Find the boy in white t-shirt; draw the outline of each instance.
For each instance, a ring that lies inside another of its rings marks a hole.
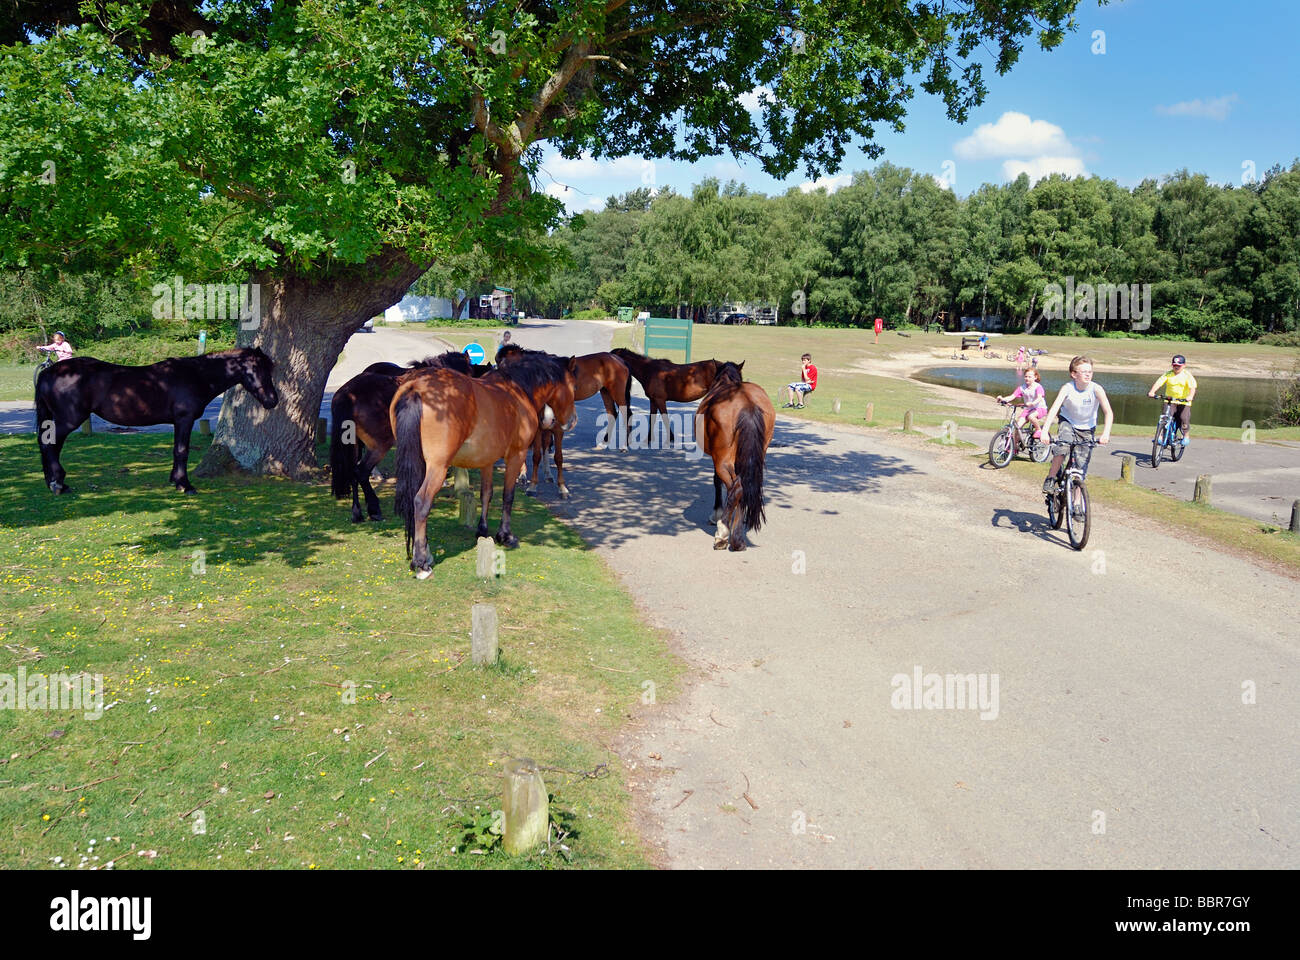
[[[1105,421],[1102,435],[1095,441],[1100,444],[1108,444],[1114,417],[1107,395],[1102,387],[1092,381],[1093,371],[1091,359],[1085,356],[1074,356],[1069,367],[1072,382],[1062,386],[1044,422],[1049,425],[1060,414],[1060,424],[1056,441],[1051,448],[1053,459],[1042,489],[1044,493],[1053,493],[1058,473],[1073,441],[1093,440],[1098,409],[1105,413]],[[1086,446],[1079,449],[1076,459],[1086,477],[1092,448]]]

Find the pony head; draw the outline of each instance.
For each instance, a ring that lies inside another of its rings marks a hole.
[[[238,362],[241,374],[241,384],[252,393],[265,408],[270,409],[278,405],[279,397],[272,380],[273,360],[260,348],[256,347],[242,351]]]

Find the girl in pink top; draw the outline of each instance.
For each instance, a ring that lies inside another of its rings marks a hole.
[[[55,353],[56,355],[55,359],[59,361],[69,359],[73,353],[73,349],[66,339],[61,331],[55,333],[51,344],[37,346],[37,350]]]
[[[1024,382],[1008,397],[997,397],[998,401],[1009,402],[1021,397],[1025,405],[1017,415],[1017,420],[1022,422],[1026,415],[1034,427],[1034,439],[1041,439],[1041,428],[1048,412],[1044,389],[1040,382],[1037,370],[1031,368],[1023,371]]]

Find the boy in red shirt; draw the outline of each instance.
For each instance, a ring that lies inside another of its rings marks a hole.
[[[782,408],[800,408],[804,407],[803,399],[806,394],[815,390],[818,376],[817,369],[812,363],[810,354],[805,353],[801,358],[801,380],[787,385],[788,401]],[[796,392],[799,396],[796,404]]]

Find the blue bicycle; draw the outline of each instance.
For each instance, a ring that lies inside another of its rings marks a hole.
[[[1158,469],[1166,449],[1172,461],[1177,462],[1181,459],[1185,449],[1179,437],[1178,418],[1173,415],[1173,404],[1185,402],[1165,396],[1155,398],[1164,404],[1153,441],[1151,460],[1153,469]]]

